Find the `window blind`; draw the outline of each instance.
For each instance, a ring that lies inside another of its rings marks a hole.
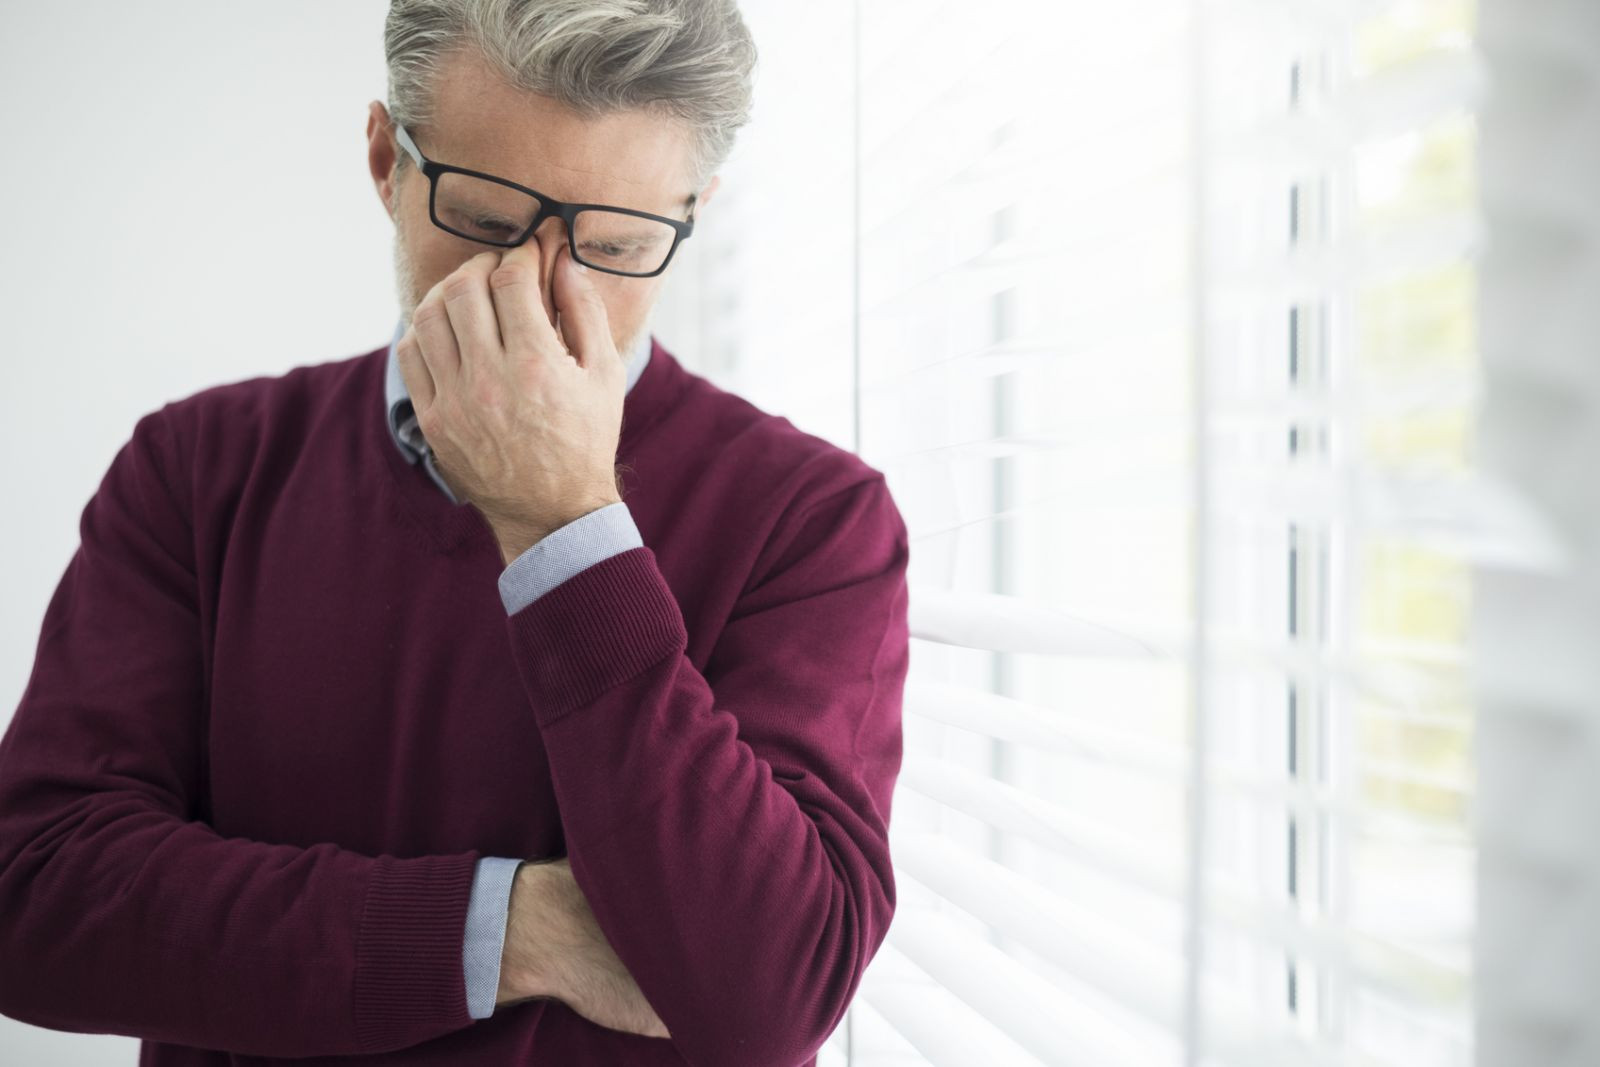
[[[1472,640],[1479,706],[1479,909],[1477,1033],[1480,1063],[1572,1065],[1600,1062],[1600,1028],[1591,1004],[1600,979],[1595,933],[1600,919],[1600,858],[1591,821],[1600,804],[1600,747],[1596,743],[1600,613],[1596,607],[1599,511],[1592,462],[1600,452],[1600,362],[1595,353],[1600,273],[1594,238],[1600,230],[1600,8],[1587,0],[1552,0],[1535,4],[1480,0],[1479,41],[1494,86],[1482,114],[1479,194],[1492,227],[1481,271],[1482,352],[1485,375],[1494,385],[1481,412],[1480,465],[1497,479],[1520,487],[1557,547],[1552,565],[1535,566],[1513,560],[1482,561],[1475,571]]]
[[[1486,86],[1469,5],[1451,0],[1381,3],[1219,3],[1197,6],[1196,47],[1202,82],[1197,170],[1204,194],[1195,282],[1205,314],[1196,352],[1204,388],[1196,402],[1206,434],[1202,475],[1211,515],[1198,534],[1209,595],[1200,665],[1209,682],[1194,708],[1210,742],[1190,756],[1207,770],[1245,763],[1313,799],[1300,807],[1234,801],[1209,772],[1189,850],[1206,874],[1197,911],[1204,936],[1187,961],[1197,992],[1185,1062],[1237,1059],[1218,1041],[1212,984],[1253,989],[1253,1021],[1280,1026],[1304,1047],[1279,1062],[1462,1064],[1473,1062],[1473,706],[1466,651],[1471,565],[1482,553],[1528,551],[1506,524],[1518,517],[1512,493],[1479,477],[1470,443],[1480,385],[1475,307],[1476,264],[1485,232],[1472,183],[1477,110]],[[1272,941],[1217,921],[1242,905],[1246,915],[1280,915],[1291,935]],[[1287,670],[1246,667],[1230,645],[1265,645]],[[1241,901],[1210,892],[1210,878],[1248,882]]]
[[[1492,81],[1468,0],[1134,0],[1113,6],[998,0],[982,9],[936,0],[742,2],[762,50],[756,114],[664,300],[658,328],[733,390],[860,454],[886,474],[911,531],[912,674],[906,690],[905,755],[890,828],[900,901],[896,921],[823,1059],[834,1064],[1467,1064],[1474,1058],[1476,711],[1469,642],[1479,573],[1558,573],[1570,551],[1536,497],[1480,463],[1475,439],[1486,394],[1477,295],[1489,224],[1478,190],[1479,117]]]

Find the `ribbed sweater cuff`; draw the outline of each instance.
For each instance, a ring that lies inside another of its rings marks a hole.
[[[536,720],[544,727],[685,646],[688,640],[681,610],[648,545],[614,554],[584,569],[507,618],[518,667],[531,694]]]
[[[462,963],[462,949],[469,896],[479,851],[465,853],[402,859],[387,855],[377,857],[364,903],[357,944],[354,1001],[356,1035],[364,1054],[398,1050],[475,1023],[469,1012]]]

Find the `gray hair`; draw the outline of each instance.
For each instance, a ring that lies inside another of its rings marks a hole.
[[[631,109],[656,110],[684,121],[694,133],[690,161],[694,190],[700,191],[731,154],[737,130],[749,121],[756,48],[734,0],[392,0],[384,29],[391,117],[410,128],[426,126],[432,118],[433,85],[443,60],[465,46],[476,50],[508,83],[520,89],[552,97],[586,118]],[[399,152],[396,177],[404,170],[409,154]]]

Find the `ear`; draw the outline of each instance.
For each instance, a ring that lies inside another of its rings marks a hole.
[[[720,185],[720,175],[714,175],[696,202],[695,216],[698,221],[702,217],[702,213],[709,204]]]
[[[392,132],[390,117],[382,101],[373,100],[369,105],[369,117],[367,127],[368,146],[367,155],[370,172],[380,199],[390,217],[394,217],[397,209],[394,173],[397,151]]]

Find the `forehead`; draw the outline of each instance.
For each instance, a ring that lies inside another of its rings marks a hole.
[[[422,139],[425,153],[438,161],[503,177],[566,201],[606,203],[670,215],[693,193],[689,172],[690,131],[680,119],[653,111],[629,110],[585,119],[550,97],[521,91],[503,80],[472,50],[452,54],[442,66],[434,98],[435,121]]]

